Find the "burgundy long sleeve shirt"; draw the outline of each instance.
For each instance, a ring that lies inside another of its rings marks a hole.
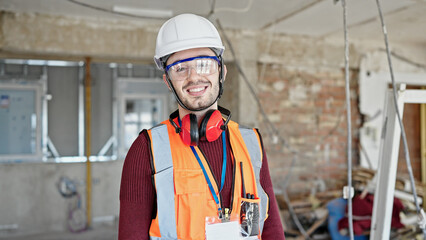
[[[123,167],[120,194],[119,238],[119,240],[145,240],[149,239],[149,230],[152,218],[156,210],[156,198],[155,189],[152,182],[152,174],[150,162],[150,151],[147,139],[144,134],[140,134],[134,142],[128,152]],[[269,216],[265,222],[262,234],[262,240],[284,240],[284,234],[275,197],[269,172],[267,160],[265,152],[263,154],[263,162],[260,173],[260,182],[267,195],[269,196],[269,208],[268,212]],[[215,141],[211,142],[205,141],[200,141],[198,146],[204,153],[211,166],[213,173],[220,184],[223,154],[222,138],[220,137]],[[225,183],[221,193],[223,207],[230,208],[233,166],[231,156],[229,138],[226,139],[227,159]]]

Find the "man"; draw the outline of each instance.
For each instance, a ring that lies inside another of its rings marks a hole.
[[[269,173],[268,165],[261,138],[257,130],[242,127],[230,120],[230,112],[219,106],[217,102],[223,91],[223,84],[227,71],[222,59],[224,48],[218,32],[211,22],[204,18],[193,14],[182,14],[166,21],[158,32],[155,60],[158,67],[164,71],[163,78],[167,86],[173,93],[178,103],[178,110],[170,115],[170,119],[149,130],[143,130],[131,147],[126,157],[123,168],[120,195],[119,239],[212,239],[211,233],[231,232],[237,228],[245,236],[252,236],[264,239],[285,239]]]

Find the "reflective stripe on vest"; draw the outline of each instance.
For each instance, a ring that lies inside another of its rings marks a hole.
[[[259,207],[260,217],[259,221],[260,225],[260,230],[262,233],[264,222],[266,218],[268,203],[268,198],[266,194],[261,186],[260,181],[260,172],[262,165],[262,157],[261,149],[259,146],[259,142],[256,134],[253,129],[246,128],[240,126],[239,130],[248,150],[255,173],[256,183],[258,191],[258,195],[261,201]]]
[[[161,238],[150,238],[153,239],[177,239],[176,220],[174,196],[173,166],[170,143],[166,125],[159,125],[151,130],[153,146],[153,150],[152,154],[154,159],[155,167],[155,176],[154,174],[157,197],[157,211],[161,236]]]

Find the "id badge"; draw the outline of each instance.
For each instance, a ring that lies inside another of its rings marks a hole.
[[[240,230],[240,225],[238,219],[234,220],[223,221],[217,217],[206,217],[206,226],[205,228],[206,240],[237,240],[241,239]]]

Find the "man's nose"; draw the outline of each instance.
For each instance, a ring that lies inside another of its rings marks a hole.
[[[197,79],[199,76],[195,67],[190,67],[189,70],[188,75],[188,79]]]

